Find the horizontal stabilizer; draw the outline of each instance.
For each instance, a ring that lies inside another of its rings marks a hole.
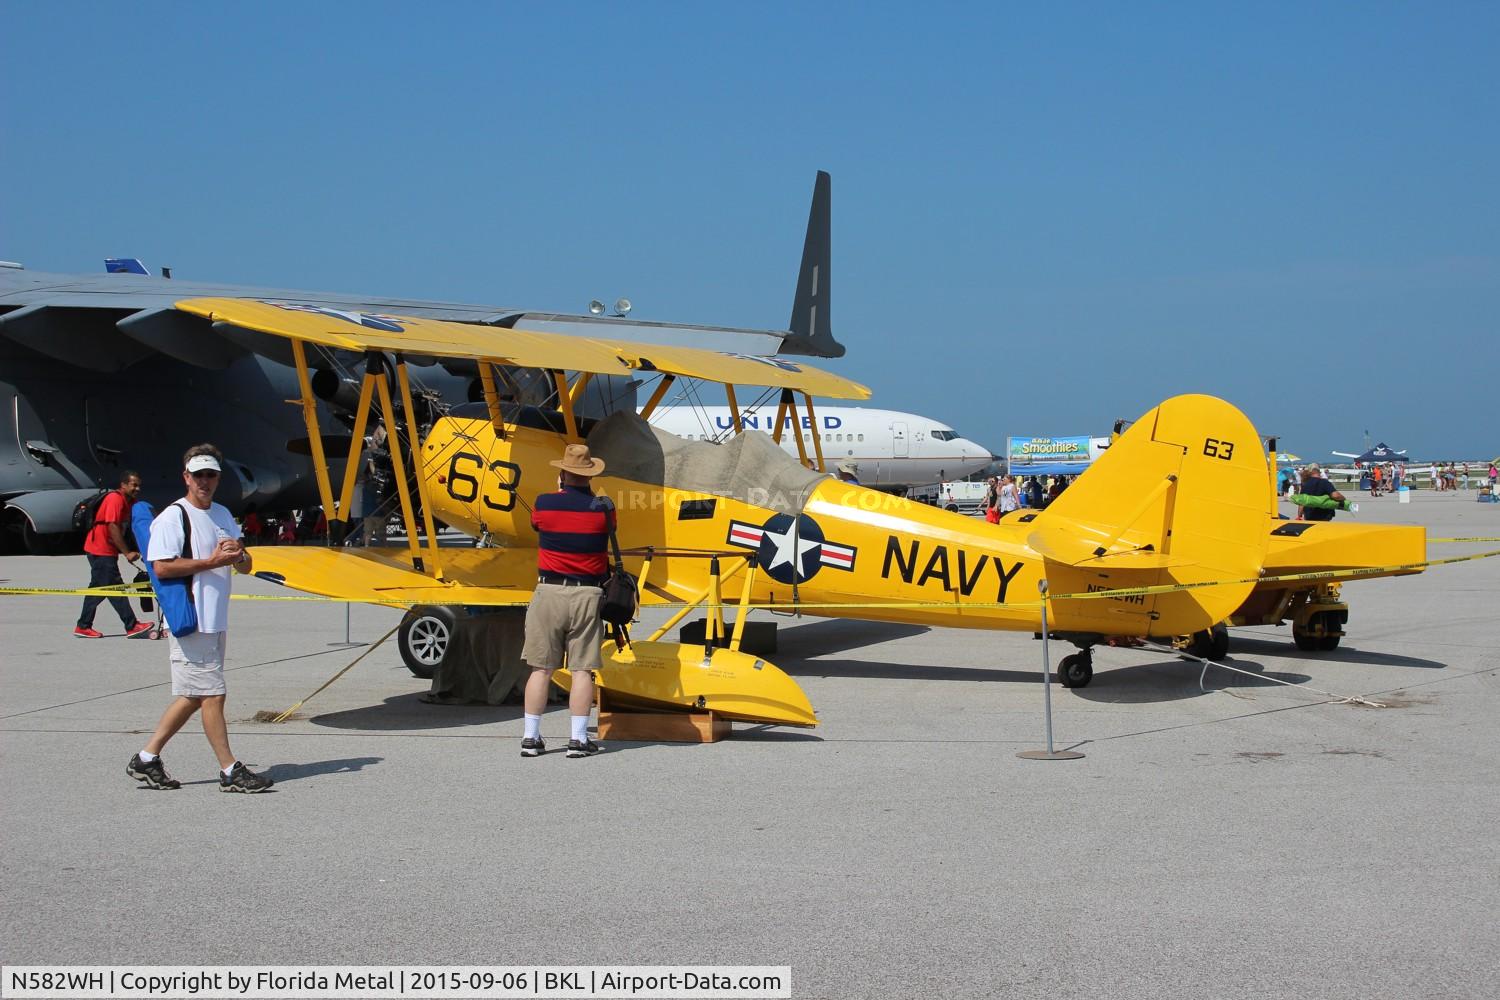
[[[1106,548],[1085,537],[1081,530],[1072,530],[1064,518],[1055,518],[1033,530],[1027,537],[1028,546],[1046,559],[1071,566],[1117,569],[1163,569],[1193,565],[1194,561],[1185,557],[1160,553],[1152,547],[1120,547]]]

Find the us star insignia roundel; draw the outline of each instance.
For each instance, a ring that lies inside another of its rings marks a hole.
[[[805,582],[825,566],[852,572],[856,554],[855,548],[827,541],[821,528],[814,519],[805,514],[795,519],[788,514],[774,514],[761,527],[737,521],[731,522],[726,542],[731,545],[756,550],[758,566],[777,582],[787,584]]]
[[[339,319],[371,329],[396,333],[405,332],[405,328],[399,323],[399,317],[345,310],[309,304],[261,300],[283,309],[321,315]]]

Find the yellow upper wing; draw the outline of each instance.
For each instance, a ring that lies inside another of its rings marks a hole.
[[[218,322],[339,349],[389,351],[415,355],[468,358],[524,367],[631,376],[644,372],[660,372],[726,383],[793,389],[828,398],[867,399],[872,393],[860,384],[795,361],[677,346],[667,346],[493,327],[421,318],[336,310],[299,304],[224,298],[199,298],[176,302],[176,308]]]

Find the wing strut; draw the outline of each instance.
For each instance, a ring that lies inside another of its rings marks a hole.
[[[503,414],[496,385],[493,362],[481,360],[478,366],[484,399],[491,422],[496,434],[497,439],[502,440],[506,438]]]
[[[794,417],[795,415],[795,404],[791,390],[783,389],[781,392],[772,436],[775,443],[780,444],[782,438],[784,424],[787,418],[789,406]]]
[[[362,382],[355,423],[352,430],[351,449],[346,464],[337,517],[345,526],[337,540],[341,541],[352,525],[352,512],[353,496],[359,469],[371,401],[374,392],[375,378],[374,373],[379,367],[378,355],[367,354],[366,369]],[[334,537],[332,525],[335,521],[334,515],[330,515],[330,538]]]
[[[571,388],[569,394],[570,402],[576,407],[593,376],[593,373],[587,372],[581,372]]]
[[[558,405],[563,414],[566,432],[569,439],[576,440],[580,437],[575,413],[569,389],[565,372],[560,370],[554,370],[553,375],[558,397]]]
[[[827,472],[821,442],[821,437],[815,417],[812,397],[811,393],[803,393],[804,397],[808,421],[811,426],[811,431],[813,446],[816,455],[817,463],[816,469],[820,472]]]
[[[425,573],[425,566],[418,547],[418,533],[405,471],[405,460],[403,456],[387,376],[382,372],[377,378],[377,387],[388,438],[391,444],[390,451],[395,479],[408,541],[408,548],[415,570]],[[418,458],[413,448],[413,459]]]
[[[408,369],[403,355],[398,354],[396,358],[397,377],[406,414],[409,452],[416,476],[418,493],[434,574],[439,581],[443,580],[443,572],[431,503],[427,490],[427,478],[421,467],[421,449],[417,423],[411,395]]]
[[[311,388],[304,342],[292,338],[291,345],[300,388],[304,421],[309,435],[309,442],[320,499],[325,513],[330,521],[336,520],[338,512],[335,507],[328,472],[322,437],[320,432],[316,408],[316,399]]]
[[[643,419],[648,419],[660,403],[675,380],[675,375],[668,374],[663,377],[640,414]]]
[[[727,398],[731,412],[733,429],[736,435],[742,434],[743,426],[741,414],[737,401],[734,386],[726,382],[725,387]]]
[[[710,600],[714,590],[746,568],[752,561],[751,556],[729,556],[730,568],[713,580],[690,600],[661,626],[650,635],[647,641],[656,641],[660,639],[698,607]]]

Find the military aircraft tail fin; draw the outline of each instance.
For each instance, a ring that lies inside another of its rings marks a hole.
[[[1098,461],[1037,517],[1028,543],[1050,561],[1108,578],[1113,586],[1248,580],[1252,582],[1159,595],[1157,604],[1181,600],[1197,603],[1213,623],[1227,617],[1253,585],[1265,562],[1272,512],[1265,484],[1266,457],[1252,423],[1231,404],[1203,394],[1172,397],[1147,413],[1114,442]]]
[[[835,358],[843,356],[846,348],[832,336],[830,314],[831,288],[831,177],[826,171],[818,171],[816,179],[790,321],[788,327],[792,335],[784,339],[779,353]]]

